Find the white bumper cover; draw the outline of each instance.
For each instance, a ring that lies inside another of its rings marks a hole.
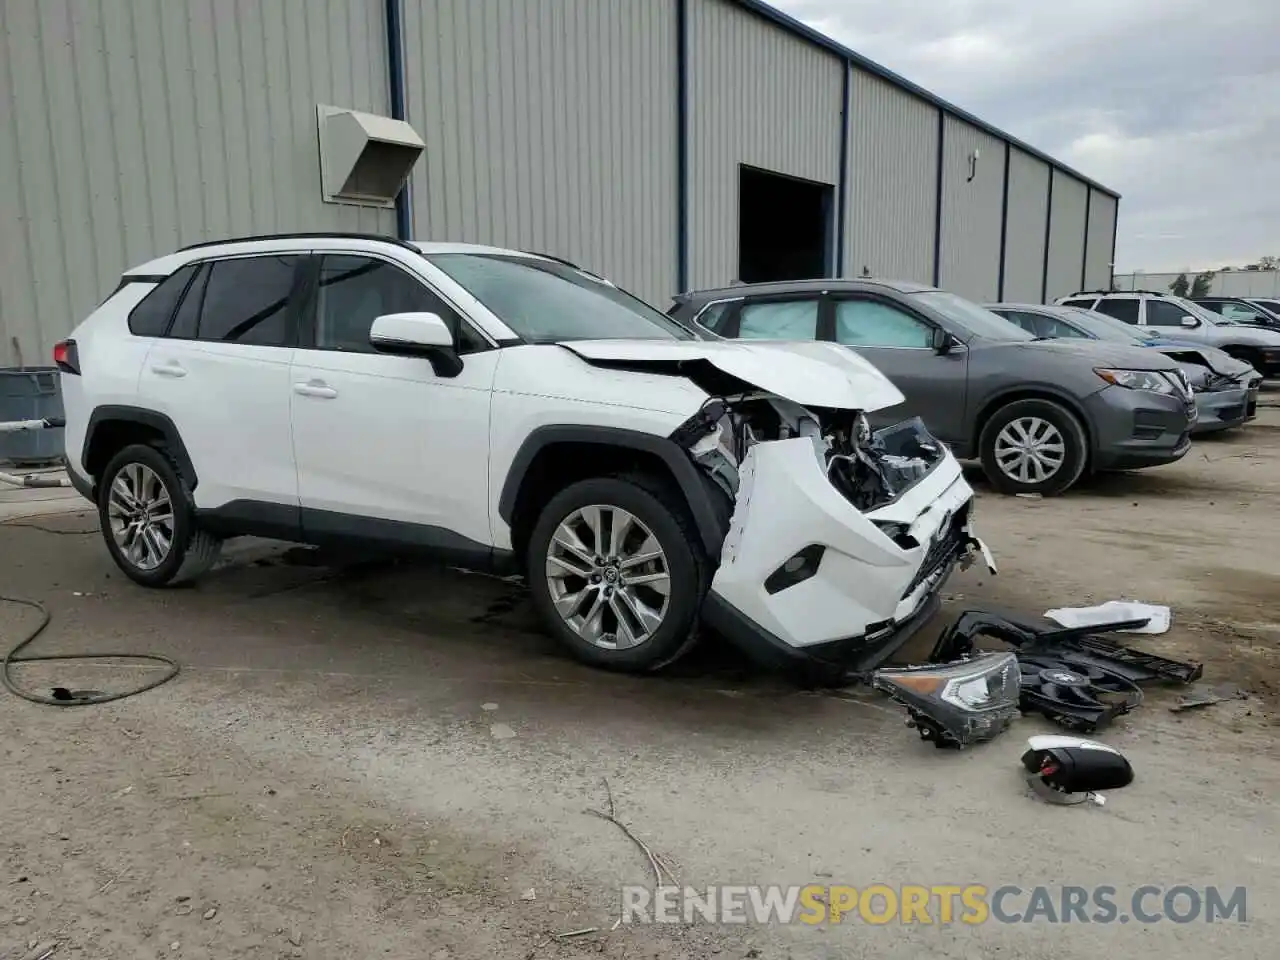
[[[886,635],[921,610],[956,564],[978,541],[972,536],[967,517],[973,493],[949,451],[925,477],[891,503],[863,515],[828,480],[820,449],[810,437],[760,443],[752,447],[740,466],[736,506],[711,590],[713,604],[726,605],[764,634],[802,654],[805,648],[869,634]],[[824,548],[814,574],[772,593],[764,582],[799,552],[815,546]],[[917,546],[903,547],[875,524],[873,520],[901,525]]]

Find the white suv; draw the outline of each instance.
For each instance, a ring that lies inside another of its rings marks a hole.
[[[953,457],[916,420],[871,436],[863,413],[903,401],[886,377],[851,352],[826,344],[704,342],[609,282],[554,258],[478,246],[406,243],[379,237],[325,234],[257,238],[193,246],[129,270],[113,295],[54,349],[62,377],[68,469],[78,489],[98,505],[105,541],[117,565],[137,583],[158,587],[191,578],[211,566],[223,537],[254,535],[313,544],[358,543],[417,549],[458,564],[523,571],[545,626],[580,658],[595,665],[636,671],[660,668],[688,648],[700,617],[766,661],[805,665],[820,675],[866,670],[886,657],[936,610],[938,589],[954,566],[980,547],[969,524],[972,493]]]

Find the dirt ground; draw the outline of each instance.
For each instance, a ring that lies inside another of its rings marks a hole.
[[[1240,685],[1250,696],[1192,713],[1169,712],[1177,692],[1159,691],[1102,737],[1131,757],[1138,779],[1102,807],[1052,808],[1029,796],[1017,772],[1025,736],[1051,728],[1027,718],[997,741],[954,754],[920,743],[895,707],[863,691],[843,697],[805,692],[758,672],[713,642],[660,678],[606,676],[573,664],[534,630],[517,588],[492,578],[406,566],[334,570],[271,544],[239,543],[221,567],[193,589],[145,592],[116,574],[87,513],[0,525],[0,592],[44,601],[54,619],[37,652],[128,651],[166,653],[184,666],[178,679],[150,693],[105,706],[54,710],[0,695],[0,958],[42,955],[41,943],[57,943],[55,958],[427,958],[690,957],[832,958],[1165,956],[1273,957],[1280,860],[1276,721],[1280,707],[1280,391],[1247,430],[1201,442],[1176,466],[1097,479],[1062,499],[1000,498],[979,486],[978,525],[1002,567],[996,578],[974,566],[948,583],[946,613],[987,605],[1028,613],[1122,597],[1171,605],[1174,629],[1137,645],[1205,662],[1206,681]],[[673,862],[681,883],[1020,884],[1247,886],[1248,923],[1203,924],[764,927],[614,925],[621,884],[649,882],[647,860],[618,827],[583,812],[606,807],[606,777],[622,821]],[[150,674],[133,666],[17,667],[24,685],[115,689]],[[0,639],[6,647],[36,623],[29,610],[0,603]],[[551,934],[599,928],[562,941]]]

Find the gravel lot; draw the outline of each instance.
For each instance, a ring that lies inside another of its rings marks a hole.
[[[1172,605],[1175,629],[1143,644],[1206,663],[1206,680],[1241,684],[1252,696],[1183,715],[1166,710],[1176,694],[1160,691],[1103,737],[1129,754],[1139,778],[1102,807],[1050,808],[1026,794],[1016,764],[1026,735],[1050,728],[1027,718],[998,741],[955,755],[920,743],[894,707],[863,693],[844,698],[796,691],[710,643],[663,678],[603,676],[572,664],[534,630],[517,590],[491,578],[410,567],[336,571],[268,544],[244,544],[196,589],[148,593],[116,575],[86,513],[0,526],[0,592],[43,600],[55,618],[38,651],[132,650],[165,653],[184,664],[181,677],[154,692],[107,706],[56,711],[0,696],[4,771],[0,783],[0,958],[21,957],[40,942],[57,941],[56,957],[542,958],[571,956],[824,958],[1129,956],[1272,958],[1280,887],[1277,724],[1280,707],[1280,393],[1272,392],[1258,422],[1231,436],[1199,442],[1179,465],[1098,479],[1063,499],[1001,499],[981,489],[978,522],[1002,569],[994,579],[976,567],[949,582],[947,613],[985,604],[1026,612],[1125,597]],[[1248,924],[900,926],[611,928],[621,884],[648,881],[647,861],[618,828],[582,811],[607,805],[601,780],[608,777],[621,819],[672,861],[683,883],[1079,884],[1248,886]],[[109,689],[144,675],[135,667],[18,668],[23,683]],[[35,622],[28,610],[0,604],[0,634],[6,646]],[[557,943],[548,934],[591,927],[601,932]]]

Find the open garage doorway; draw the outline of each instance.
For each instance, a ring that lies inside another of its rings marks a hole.
[[[831,261],[834,188],[829,185],[786,176],[741,164],[739,199],[739,279],[745,283],[822,278],[833,275]]]

